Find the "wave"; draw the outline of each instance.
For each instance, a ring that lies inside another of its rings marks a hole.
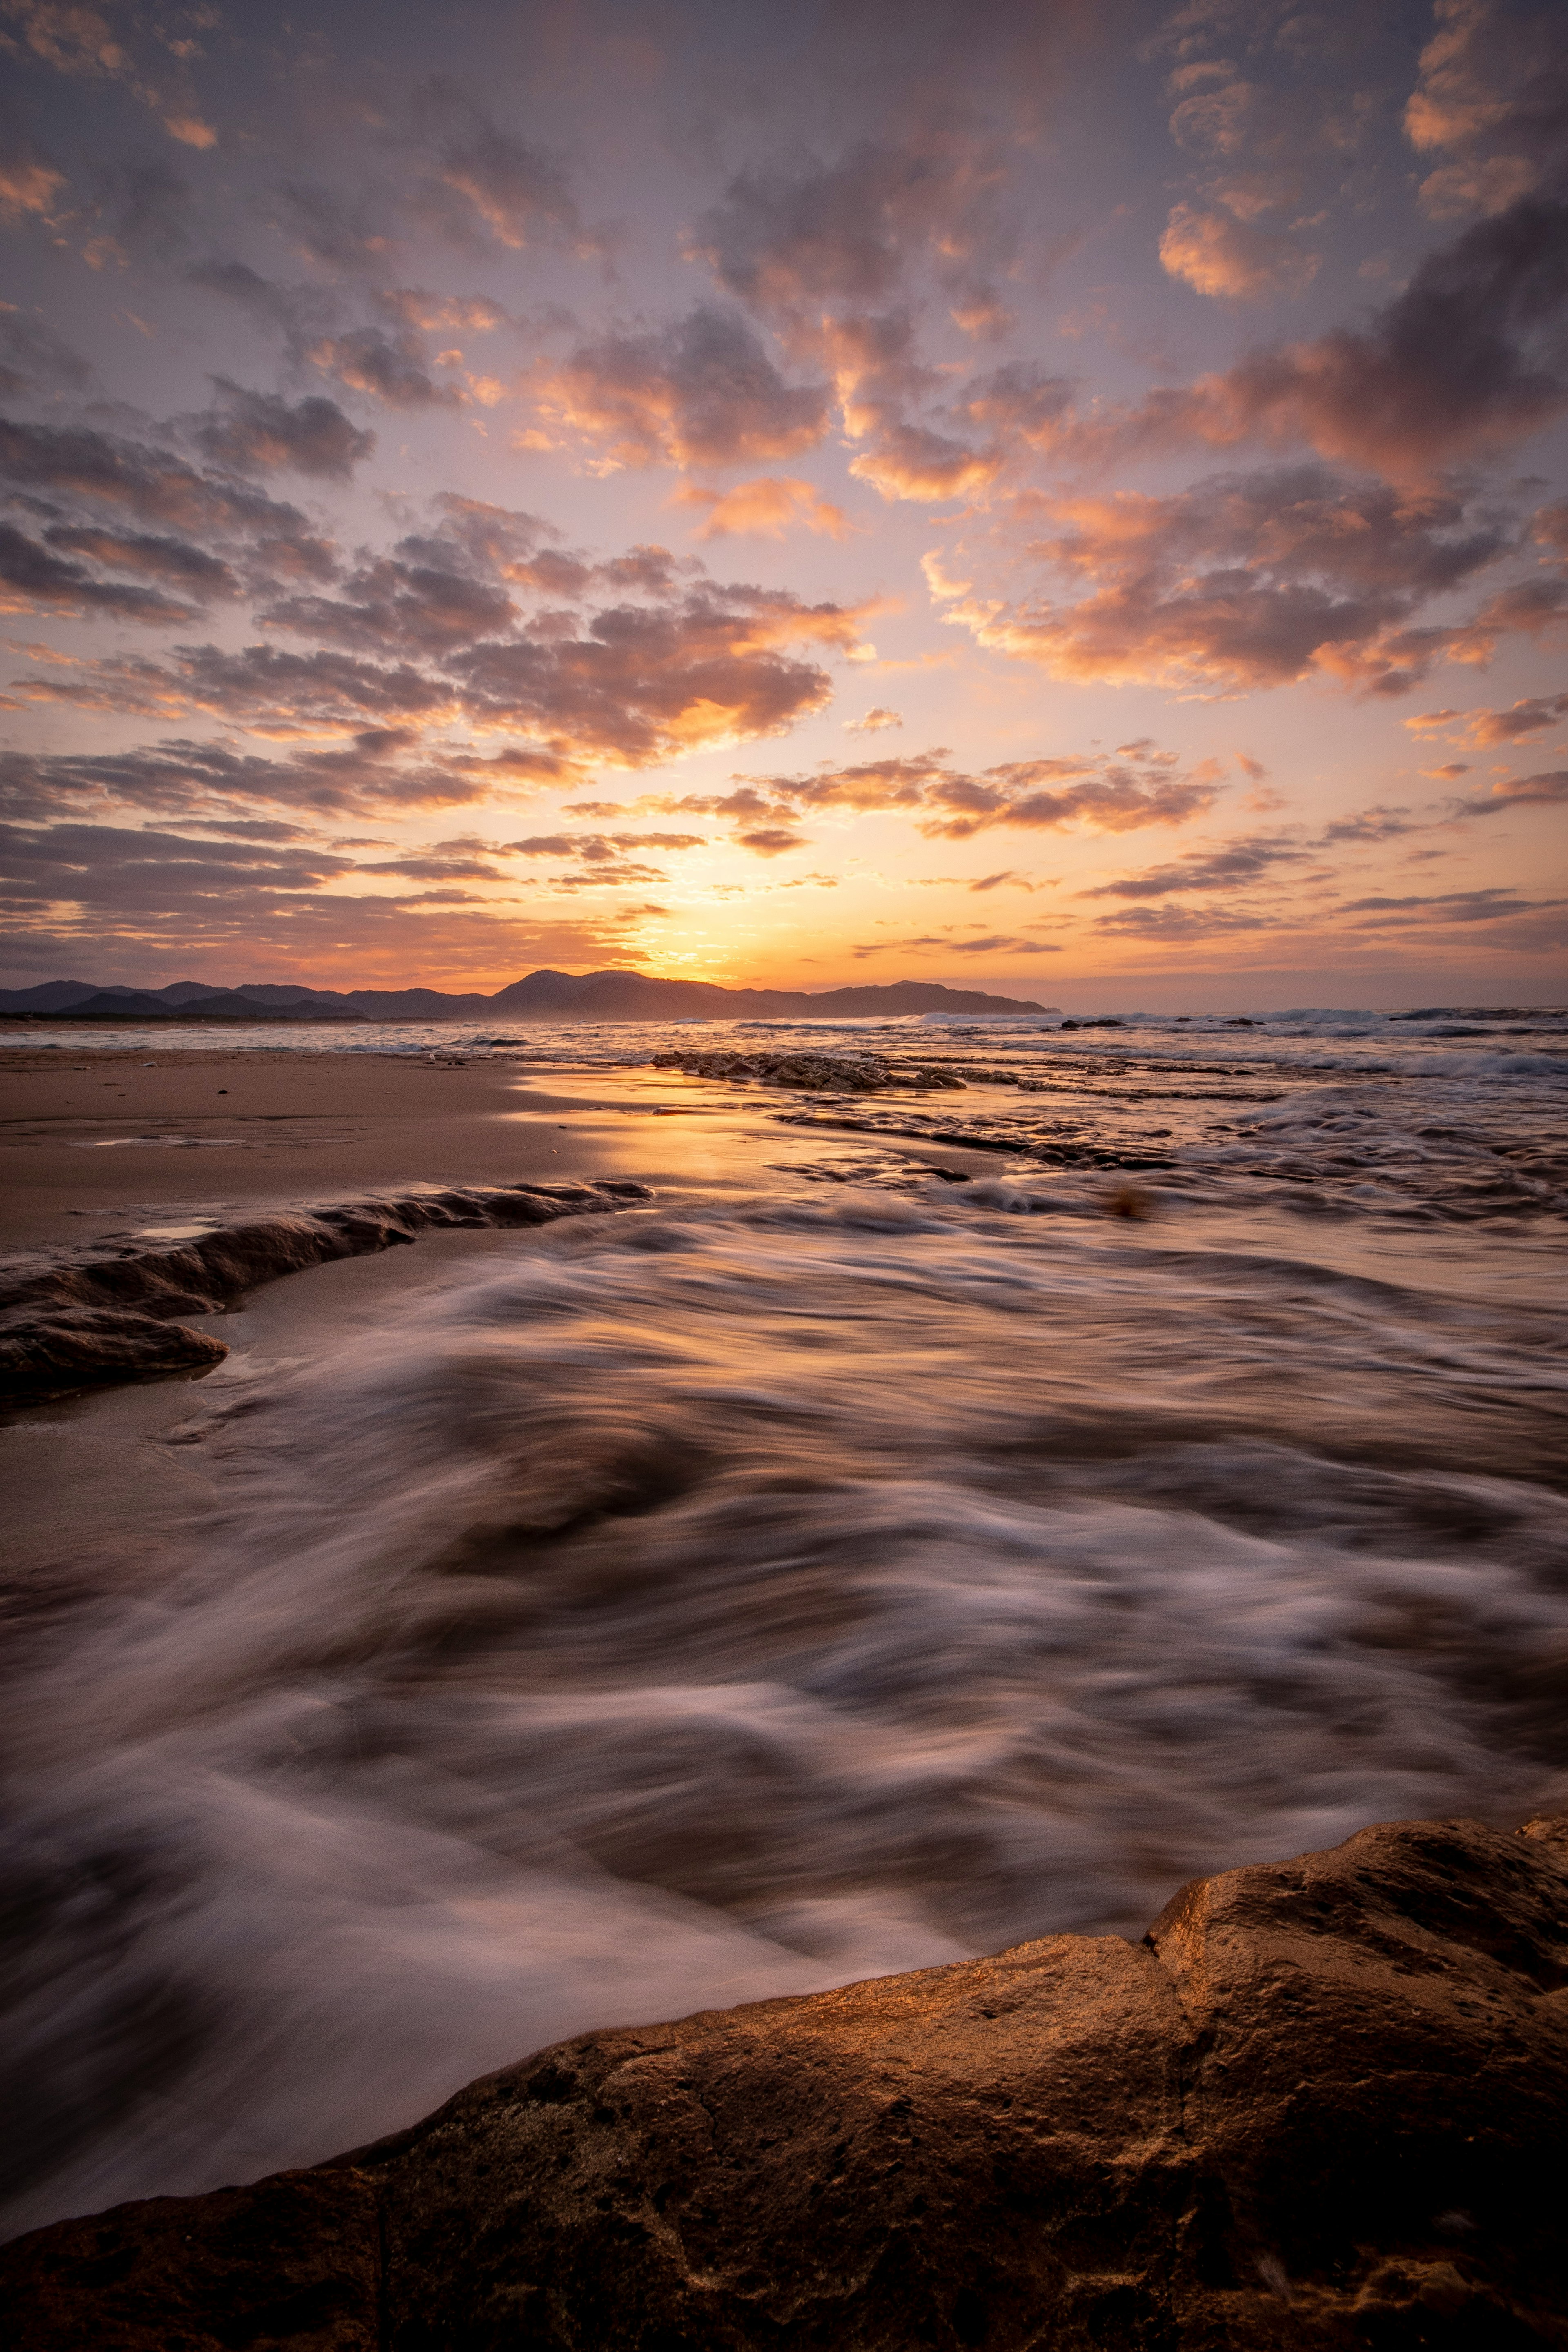
[[[1373,1818],[1471,1811],[1503,1820],[1552,1802],[1568,1770],[1560,1687],[1568,1660],[1568,1506],[1551,1483],[1562,1465],[1564,1317],[1346,1274],[1289,1254],[1179,1245],[1152,1233],[1000,1215],[984,1201],[843,1193],[625,1217],[548,1234],[294,1372],[214,1374],[189,1432],[217,1469],[220,1499],[165,1570],[77,1563],[29,1597],[0,1722],[11,1787],[9,1879],[26,1929],[6,1995],[11,2226],[310,2161],[411,2119],[474,2074],[567,2032],[927,1963],[1064,1928],[1132,1931],[1194,1872],[1330,1843]]]

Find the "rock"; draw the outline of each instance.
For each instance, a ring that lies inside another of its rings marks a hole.
[[[540,1225],[565,1216],[608,1212],[651,1196],[648,1187],[625,1181],[590,1184],[519,1185],[433,1191],[279,1210],[173,1244],[103,1246],[18,1254],[0,1273],[0,1395],[34,1399],[91,1384],[155,1376],[209,1365],[228,1353],[223,1341],[179,1325],[179,1316],[207,1314],[269,1280],[321,1263],[410,1243],[425,1228]]]
[[[15,2342],[42,2352],[101,2343],[129,2352],[207,2352],[208,2346],[385,2347],[385,2352],[763,2352],[958,2351],[1321,2352],[1568,2345],[1568,2236],[1561,2228],[1561,2156],[1568,2078],[1568,1820],[1507,1835],[1469,1822],[1382,1825],[1326,1853],[1223,1874],[1184,1888],[1142,1941],[1058,1936],[989,1958],[645,2028],[590,2033],[478,2082],[416,2127],[324,2167],[194,2200],[157,2200],[37,2231],[0,2252],[0,2289]]]
[[[720,1049],[666,1052],[650,1056],[652,1066],[677,1067],[691,1075],[738,1082],[754,1081],[805,1091],[869,1093],[893,1087],[920,1090],[964,1090],[964,1080],[940,1067],[890,1062],[884,1056],[872,1054],[853,1055],[814,1053],[742,1053]]]
[[[223,2189],[198,2200],[162,2198],[122,2207],[97,2220],[44,2232],[23,2298],[11,2310],[17,2352],[379,2352],[379,2198],[374,2183],[340,2172],[285,2172],[247,2189]]]

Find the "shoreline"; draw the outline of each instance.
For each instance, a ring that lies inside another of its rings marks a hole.
[[[95,1238],[132,1243],[142,1228],[206,1214],[223,1217],[416,1188],[637,1181],[664,1195],[766,1189],[773,1170],[810,1162],[821,1143],[774,1120],[790,1098],[782,1090],[742,1090],[647,1061],[541,1065],[524,1058],[295,1049],[277,1047],[96,1048],[90,1066],[74,1066],[51,1050],[0,1048],[0,1251]],[[952,1144],[878,1138],[878,1142],[915,1171],[955,1160]],[[964,1173],[988,1173],[995,1150],[956,1149]]]

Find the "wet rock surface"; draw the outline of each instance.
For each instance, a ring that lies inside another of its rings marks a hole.
[[[609,1212],[649,1197],[648,1188],[630,1181],[436,1190],[270,1211],[173,1243],[136,1239],[68,1252],[36,1251],[16,1255],[0,1273],[0,1396],[43,1397],[87,1386],[201,1369],[228,1353],[220,1339],[187,1328],[179,1318],[209,1314],[268,1281],[323,1263],[413,1242],[421,1231],[463,1227],[537,1226],[565,1216]]]
[[[1568,2095],[1568,1819],[1509,1834],[1467,1822],[1384,1824],[1328,1853],[1226,1873],[1184,1888],[1142,1940],[1058,1936],[988,1958],[644,2028],[589,2033],[478,2082],[415,2128],[321,2168],[191,2200],[159,2199],[37,2231],[0,2253],[8,2339],[42,2352],[101,2343],[140,2352],[290,2345],[327,2352],[489,2352],[501,2347],[689,2352],[749,2347],[1479,2347],[1568,2345],[1568,2247],[1560,2225],[1561,2122]]]
[[[677,1067],[689,1075],[737,1082],[756,1082],[803,1091],[864,1095],[893,1088],[926,1091],[963,1091],[966,1081],[951,1069],[868,1055],[721,1051],[666,1052],[650,1056],[653,1067]]]

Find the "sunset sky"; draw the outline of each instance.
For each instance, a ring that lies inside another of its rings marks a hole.
[[[95,5],[82,0],[0,0],[5,274],[0,342],[7,986],[56,978],[496,987],[541,963],[809,988],[910,977],[1109,1007],[1560,1001],[1568,924],[1568,14],[1506,0],[1192,0],[1192,5],[998,0],[563,0],[539,5]]]

